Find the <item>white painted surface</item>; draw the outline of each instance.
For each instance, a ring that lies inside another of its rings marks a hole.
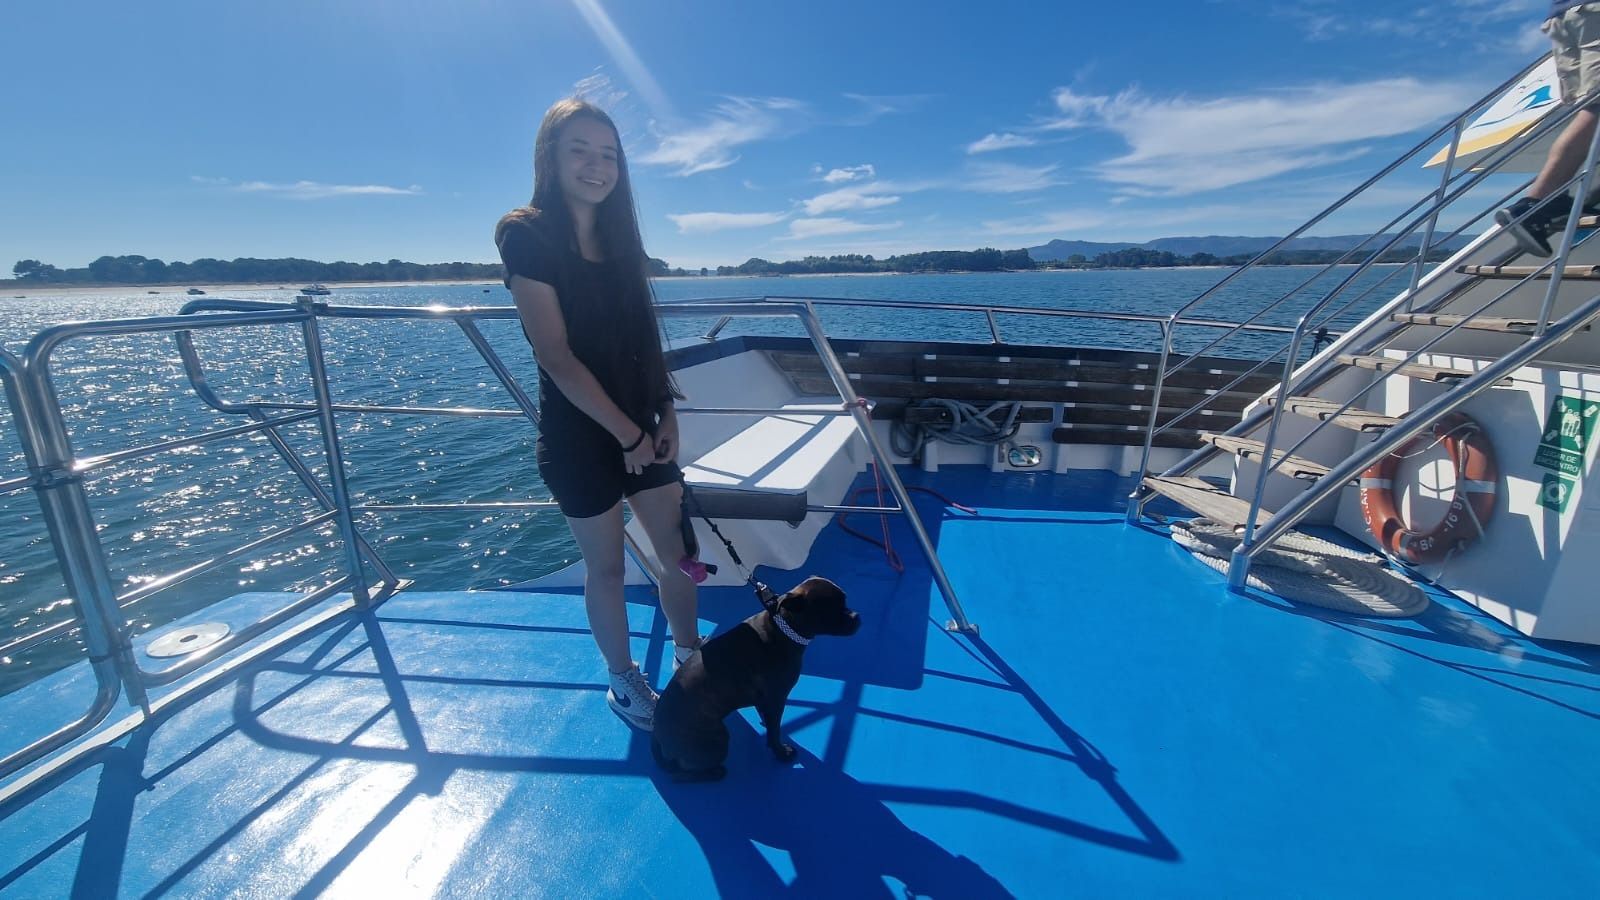
[[[1481,539],[1444,564],[1424,567],[1423,572],[1443,586],[1532,637],[1600,644],[1600,481],[1591,447],[1584,461],[1584,475],[1564,514],[1540,506],[1538,496],[1546,470],[1533,464],[1548,411],[1557,395],[1593,400],[1600,399],[1600,373],[1527,366],[1516,373],[1511,386],[1491,389],[1468,402],[1461,410],[1483,426],[1493,448],[1501,475],[1496,510]],[[1403,514],[1412,525],[1426,525],[1439,519],[1454,487],[1454,471],[1438,448],[1402,467],[1396,480]],[[1382,390],[1380,412],[1397,416],[1448,389],[1395,375]],[[1376,547],[1361,512],[1357,488],[1341,491],[1336,525]],[[1481,368],[1487,362],[1456,357],[1425,357],[1425,364]]]

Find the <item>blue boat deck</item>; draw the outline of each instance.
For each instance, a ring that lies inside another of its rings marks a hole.
[[[979,508],[973,516],[920,497],[918,503],[980,638],[955,635],[907,530],[893,528],[907,571],[896,575],[878,550],[829,526],[801,573],[761,573],[779,589],[813,572],[839,581],[865,620],[857,637],[817,639],[785,720],[801,757],[788,767],[772,761],[747,710],[737,718],[725,782],[678,786],[655,771],[646,736],[624,727],[604,706],[603,668],[586,629],[581,597],[568,593],[402,593],[369,614],[339,621],[135,734],[0,822],[0,891],[19,896],[415,895],[552,897],[857,896],[1592,896],[1600,869],[1600,651],[1528,640],[1448,596],[1415,621],[1361,619],[1225,592],[1221,576],[1193,561],[1155,526],[1127,527],[1119,507],[1127,485],[1105,473],[1020,475],[949,469],[905,478]],[[665,624],[648,590],[629,589],[635,650],[649,672],[664,671]],[[725,629],[757,609],[747,590],[722,588],[701,593],[706,628]],[[0,700],[0,713],[18,711],[27,691]]]

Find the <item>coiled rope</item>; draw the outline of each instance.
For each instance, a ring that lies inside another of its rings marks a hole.
[[[930,398],[912,402],[907,408],[907,413],[914,409],[938,409],[949,413],[950,423],[908,423],[903,419],[894,423],[891,433],[891,444],[895,452],[909,458],[915,463],[921,463],[924,447],[936,441],[955,444],[980,445],[999,445],[1009,443],[1021,427],[1018,418],[1023,404],[1018,401],[998,401],[981,410],[969,403],[941,398]],[[1003,421],[998,424],[989,416],[1000,409],[1008,409]]]
[[[1294,601],[1354,614],[1396,618],[1417,616],[1429,606],[1429,599],[1415,584],[1388,568],[1378,555],[1349,549],[1293,530],[1256,556],[1247,579],[1249,586]],[[1243,540],[1230,526],[1201,518],[1185,522],[1171,522],[1171,533],[1175,542],[1189,551],[1197,560],[1226,575],[1231,553]]]

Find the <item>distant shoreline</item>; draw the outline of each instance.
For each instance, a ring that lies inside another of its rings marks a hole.
[[[124,284],[59,284],[25,285],[13,281],[0,283],[0,300],[80,294],[141,294],[183,297],[191,287],[205,291],[207,295],[235,292],[269,292],[289,298],[299,294],[302,287],[259,282],[168,285]],[[1041,273],[1069,273],[1148,271],[1214,270],[1239,268],[1231,265],[1185,266],[1096,267],[1090,268],[1039,268],[1028,270],[975,271],[969,270],[940,270],[917,272],[788,273],[780,275],[709,275],[656,276],[676,281],[743,279],[796,279],[933,275],[995,275]],[[452,280],[322,282],[331,289],[359,289],[393,287],[459,286],[502,287],[501,282],[478,279]],[[1301,264],[1262,265],[1256,268],[1321,268],[1324,264]],[[1392,267],[1403,263],[1372,263],[1373,266]]]
[[[186,294],[189,288],[201,289],[207,294],[246,291],[261,291],[279,293],[291,296],[299,294],[303,286],[283,285],[275,282],[213,283],[170,285],[124,284],[54,284],[26,285],[13,281],[0,283],[0,299],[15,299],[19,294],[27,297],[53,295],[113,292],[123,294],[138,294],[185,296],[201,296]],[[479,279],[454,280],[321,282],[324,286],[334,289],[430,286],[466,286],[501,287],[501,282]]]

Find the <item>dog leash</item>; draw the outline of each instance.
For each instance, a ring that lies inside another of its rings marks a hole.
[[[717,524],[705,515],[686,479],[682,478],[680,469],[680,482],[683,492],[682,514],[680,525],[686,554],[678,561],[679,569],[696,584],[703,583],[709,575],[717,574],[718,566],[698,560],[698,544],[691,521],[691,515],[697,516],[709,526],[713,533],[724,545],[730,558],[763,607],[777,619],[778,595],[766,584],[756,579],[753,574],[744,564],[733,544],[721,531]]]

